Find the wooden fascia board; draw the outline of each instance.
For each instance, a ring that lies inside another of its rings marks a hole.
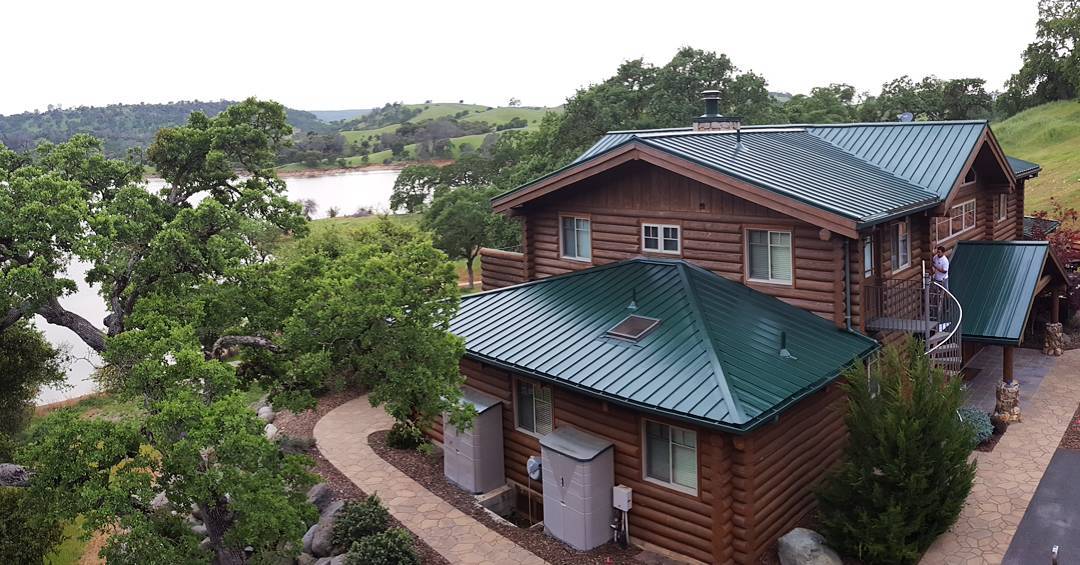
[[[857,238],[856,221],[821,210],[792,198],[774,193],[701,165],[636,142],[632,142],[595,161],[589,161],[543,181],[519,193],[510,195],[493,203],[495,212],[505,211],[631,160],[640,160],[679,174],[746,200],[851,238]]]
[[[987,126],[975,144],[973,150],[966,160],[958,175],[950,189],[947,197],[938,207],[938,212],[947,212],[952,204],[964,179],[966,171],[970,169],[984,145],[988,145],[1000,166],[1006,174],[1008,180],[1009,192],[1015,192],[1016,188],[1015,176],[996,141]]]
[[[497,198],[493,201],[493,208],[495,212],[503,212],[510,209],[584,179],[617,166],[631,160],[637,159],[637,147],[631,143],[612,151],[606,155],[597,159],[592,159],[571,167],[560,173],[539,181],[525,189]]]
[[[999,165],[1006,174],[1008,181],[1010,192],[1015,192],[1017,188],[1017,181],[1016,176],[1004,152],[988,124],[984,133],[984,143],[988,144]]]

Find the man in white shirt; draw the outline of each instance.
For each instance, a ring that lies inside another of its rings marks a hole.
[[[948,290],[949,266],[949,260],[945,253],[945,247],[938,245],[932,260],[932,272],[933,280]]]

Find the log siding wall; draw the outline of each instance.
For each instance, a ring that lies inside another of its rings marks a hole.
[[[525,258],[524,253],[499,250],[487,248],[481,248],[480,252],[481,262],[481,284],[482,290],[491,290],[526,282],[528,278],[525,269]]]

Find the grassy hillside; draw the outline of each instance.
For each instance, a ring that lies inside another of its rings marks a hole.
[[[1055,197],[1067,206],[1080,208],[1080,103],[1073,101],[1061,101],[1032,108],[991,126],[1007,154],[1040,164],[1043,169],[1037,178],[1031,180],[1026,184],[1025,205],[1027,213],[1046,208],[1051,197]]]

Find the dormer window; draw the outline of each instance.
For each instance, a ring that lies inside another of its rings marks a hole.
[[[964,184],[970,184],[976,182],[976,174],[974,168],[970,168],[966,173],[964,179]]]

